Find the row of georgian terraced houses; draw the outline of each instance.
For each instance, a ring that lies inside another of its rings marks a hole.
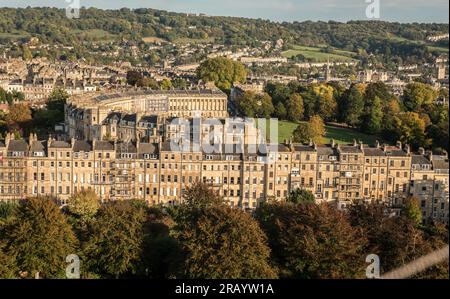
[[[236,146],[232,152],[211,154],[200,151],[186,151],[172,150],[168,142],[156,143],[72,140],[68,142],[51,139],[42,141],[32,134],[28,140],[15,140],[9,133],[5,140],[0,141],[0,200],[17,200],[33,196],[48,195],[57,197],[62,203],[66,203],[70,196],[82,190],[93,189],[103,201],[131,199],[143,199],[150,205],[159,204],[176,204],[182,202],[185,189],[197,180],[207,182],[223,196],[231,206],[247,209],[254,209],[263,201],[285,198],[292,189],[301,188],[312,191],[318,201],[336,202],[339,208],[359,199],[387,201],[394,205],[411,195],[417,195],[421,201],[424,219],[434,218],[448,223],[448,155],[439,156],[422,150],[418,153],[411,152],[408,146],[404,146],[399,142],[396,146],[378,145],[370,146],[356,143],[347,145],[336,144],[332,141],[328,145],[304,144],[279,144],[276,151],[265,153],[261,150],[254,154],[249,153],[247,145],[242,153]]]

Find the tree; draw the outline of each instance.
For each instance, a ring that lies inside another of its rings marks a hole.
[[[195,182],[194,184],[187,188],[183,196],[184,202],[188,207],[195,208],[204,208],[210,206],[219,204],[223,202],[223,198],[219,197],[217,192],[213,191],[208,184],[201,182]]]
[[[418,112],[426,106],[431,105],[438,96],[437,92],[429,85],[423,83],[415,82],[413,83],[409,83],[405,88],[403,98],[403,103],[407,111]]]
[[[208,59],[201,63],[197,71],[197,77],[202,80],[206,82],[214,82],[217,87],[223,90],[229,90],[234,83],[239,82],[245,82],[247,73],[243,64],[224,57],[218,57],[216,58]]]
[[[172,80],[173,87],[177,89],[186,89],[188,85],[186,80],[185,80],[181,78],[174,78],[176,79]]]
[[[426,147],[430,144],[430,140],[427,139],[426,132],[426,125],[424,120],[420,116],[420,115],[414,112],[403,112],[405,113],[400,113],[395,116],[394,119],[395,134],[396,138],[404,143],[410,144],[413,148]]]
[[[90,271],[101,275],[104,277],[125,277],[133,275],[143,275],[141,260],[143,256],[143,252],[144,242],[147,234],[145,229],[146,219],[146,209],[145,204],[137,201],[117,201],[102,206],[99,210],[96,219],[89,224],[89,233],[90,237],[83,246],[83,250],[86,257],[86,263]]]
[[[257,100],[258,110],[257,108],[258,113],[258,117],[270,118],[270,117],[274,112],[275,110],[272,101],[271,97],[267,93],[263,93],[261,94],[257,94]]]
[[[293,142],[300,143],[308,143],[312,138],[311,132],[310,131],[310,127],[308,123],[307,123],[304,122],[300,123],[294,131],[293,134]]]
[[[141,73],[137,71],[128,71],[127,73],[126,80],[127,78],[127,83],[132,86],[135,86],[139,81],[143,79],[143,77]]]
[[[164,79],[162,80],[160,85],[161,89],[166,90],[170,90],[172,87],[172,82],[168,79]]]
[[[278,102],[278,104],[276,106],[275,112],[277,117],[282,120],[286,119],[287,115],[287,111],[283,103],[282,102]]]
[[[337,113],[337,103],[334,97],[334,91],[333,87],[325,84],[321,84],[319,85],[313,86],[313,91],[317,98],[316,107],[317,114],[321,116],[321,118],[330,121],[336,118]]]
[[[75,194],[71,196],[68,202],[68,208],[69,212],[75,215],[79,218],[82,225],[86,225],[88,221],[92,220],[95,215],[100,207],[100,203],[97,194],[91,190],[82,191]]]
[[[362,125],[363,130],[368,133],[375,135],[379,134],[383,127],[383,122],[382,124],[384,114],[383,113],[383,109],[382,104],[380,98],[376,96],[373,101],[370,105],[366,106],[366,111]]]
[[[22,49],[22,56],[23,60],[28,61],[32,60],[33,57],[31,52],[29,48],[27,46],[23,46]]]
[[[280,270],[280,278],[324,279],[351,278],[364,277],[365,273],[364,257],[364,251],[366,240],[358,229],[352,228],[345,214],[328,204],[312,204],[275,203],[263,205],[257,209],[256,217],[263,230],[267,235],[272,253],[272,258]]]
[[[253,279],[276,278],[276,272],[271,266],[269,262],[270,251],[266,244],[267,239],[255,220],[245,212],[222,204],[218,204],[197,210],[193,218],[189,217],[182,218],[190,220],[179,220],[175,230],[176,237],[185,252],[185,260],[183,266],[182,277],[201,279]]]
[[[360,83],[356,85],[352,85],[345,93],[343,97],[343,101],[341,109],[342,109],[342,118],[344,122],[354,127],[358,127],[361,121],[362,116],[364,111],[364,100],[363,87]]]
[[[64,107],[69,96],[67,92],[63,89],[59,88],[52,91],[47,100],[47,109],[52,110],[54,110],[60,112],[64,115]]]
[[[246,91],[243,95],[237,97],[236,99],[236,103],[239,109],[245,116],[250,117],[255,117],[256,114],[258,109],[258,103],[256,95],[256,93],[250,91]]]
[[[309,122],[309,129],[312,140],[316,143],[320,143],[322,138],[324,137],[326,132],[324,123],[321,117],[317,115],[313,116],[312,116]]]
[[[287,101],[287,115],[289,120],[297,122],[303,119],[303,115],[304,111],[303,101],[302,97],[298,94],[295,93],[291,95]]]
[[[421,209],[419,205],[419,201],[417,198],[411,197],[405,200],[402,210],[402,214],[409,219],[416,223],[418,226],[422,224],[422,213]]]
[[[6,254],[15,257],[19,271],[30,273],[33,277],[37,271],[41,277],[52,278],[61,278],[65,276],[66,260],[67,255],[76,253],[77,240],[66,218],[61,212],[56,204],[49,198],[42,197],[29,199],[21,203],[14,213],[11,222],[6,225],[4,234],[5,250]]]
[[[31,111],[28,105],[26,104],[19,103],[17,104],[10,105],[9,112],[7,115],[7,121],[8,125],[11,130],[25,129],[29,127],[32,120],[32,116]]]
[[[315,202],[315,198],[312,192],[304,189],[303,189],[298,188],[291,191],[286,199],[287,202],[296,203],[294,204],[305,203],[313,203]]]
[[[2,241],[0,239],[0,279],[12,279],[17,277],[17,268],[15,263],[15,259],[4,252],[4,245]]]

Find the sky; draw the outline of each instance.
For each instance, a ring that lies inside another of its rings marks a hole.
[[[124,1],[114,0],[0,0],[0,7],[22,7],[33,6],[66,8],[69,2],[79,2],[81,6],[108,9],[115,9],[124,7],[137,8],[141,7],[159,9],[177,12],[196,13],[204,13],[209,15],[246,17],[268,19],[275,21],[291,21],[320,20],[324,21],[333,20],[337,21],[360,20],[368,19],[366,15],[366,8],[370,3],[379,2],[380,12],[380,20],[402,22],[449,23],[449,0],[443,0],[128,0]]]

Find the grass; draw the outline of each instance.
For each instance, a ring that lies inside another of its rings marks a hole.
[[[29,34],[24,32],[20,32],[19,31],[10,33],[4,32],[0,32],[0,39],[8,39],[15,40],[23,38],[29,37]]]
[[[343,144],[352,144],[354,139],[358,141],[362,141],[363,143],[373,145],[377,139],[383,141],[375,136],[370,135],[362,133],[352,129],[342,128],[330,126],[325,126],[326,130],[326,134],[322,139],[320,143],[323,144],[328,144],[330,141],[330,139],[334,139],[336,143]],[[283,142],[291,137],[298,124],[293,122],[287,121],[278,121],[278,142]]]
[[[333,53],[320,52],[324,47],[316,47],[298,46],[294,46],[294,48],[283,52],[282,56],[290,58],[301,54],[308,59],[312,59],[316,62],[326,62],[329,58],[331,62],[332,61],[341,62],[354,61],[356,60],[352,57],[357,54],[349,51],[335,49]]]

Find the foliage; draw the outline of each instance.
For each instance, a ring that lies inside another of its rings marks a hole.
[[[264,205],[257,210],[257,218],[261,226],[267,235],[272,252],[272,258],[280,269],[280,278],[311,278],[315,279],[326,278],[356,278],[365,276],[364,258],[363,250],[367,241],[358,230],[351,227],[344,213],[326,204],[317,205],[311,204],[274,203]]]
[[[145,228],[146,220],[146,209],[143,203],[135,201],[117,201],[102,206],[99,210],[96,219],[89,224],[89,233],[90,237],[83,246],[83,251],[87,259],[86,263],[88,268],[93,272],[101,275],[104,277],[126,277],[130,275],[142,275],[143,271],[141,261],[143,254],[143,246],[147,233]]]
[[[425,107],[431,105],[438,96],[436,92],[430,85],[418,82],[407,84],[404,90],[403,103],[407,111],[419,112]]]
[[[64,277],[66,264],[65,260],[67,255],[76,253],[76,247],[77,241],[71,227],[57,206],[51,199],[42,197],[25,200],[14,212],[12,220],[5,227],[4,235],[5,249],[6,254],[15,257],[19,270],[33,276],[38,271],[41,277],[52,278],[60,278]]]
[[[412,197],[408,198],[407,198],[403,204],[402,213],[405,217],[416,223],[417,225],[421,225],[422,223],[422,212],[419,204],[419,200],[417,198]]]
[[[69,212],[77,216],[80,220],[83,225],[87,223],[90,219],[91,221],[95,215],[100,207],[100,202],[98,197],[96,193],[90,189],[86,191],[82,191],[75,194],[71,196],[68,202],[68,208]]]
[[[250,215],[241,210],[231,208],[225,205],[218,204],[197,210],[194,218],[184,218],[192,220],[178,222],[175,233],[186,255],[183,268],[182,277],[190,278],[250,279],[273,278],[277,276],[276,271],[269,264],[270,251],[266,244],[266,237],[259,227],[256,221],[252,219]]]
[[[243,64],[223,57],[218,57],[216,58],[208,59],[200,64],[199,68],[197,70],[197,77],[205,82],[214,82],[217,87],[223,90],[230,90],[233,84],[239,82],[245,82],[247,73]]]
[[[295,204],[306,203],[313,203],[315,202],[315,198],[312,192],[307,190],[297,188],[291,191],[286,199],[287,202],[290,202]]]
[[[303,119],[303,115],[304,111],[303,101],[302,97],[298,94],[295,93],[291,95],[287,101],[287,105],[286,106],[288,119],[292,121],[299,121]]]

